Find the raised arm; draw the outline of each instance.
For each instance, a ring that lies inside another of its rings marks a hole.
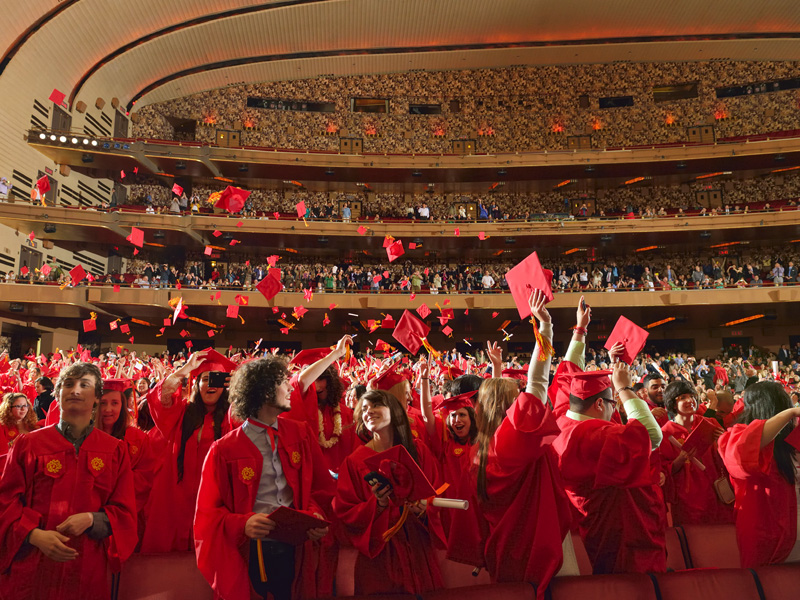
[[[612,381],[614,389],[623,405],[629,421],[636,420],[647,429],[653,450],[657,449],[661,443],[663,436],[662,431],[648,407],[645,401],[641,400],[631,388],[632,382],[628,364],[618,361],[613,364]]]
[[[576,325],[573,331],[573,335],[566,353],[564,359],[575,364],[582,370],[585,368],[585,342],[589,324],[591,320],[591,310],[590,306],[586,305],[584,296],[581,296],[578,305],[576,315]]]
[[[325,370],[337,360],[345,356],[348,346],[352,345],[352,337],[349,335],[344,335],[337,343],[336,347],[326,356],[312,364],[302,371],[298,378],[298,382],[301,388],[300,393],[305,394],[309,387],[323,374]]]
[[[497,342],[491,342],[487,341],[487,354],[492,366],[492,378],[498,378],[502,376],[502,349]]]
[[[173,397],[175,393],[180,387],[184,379],[188,377],[192,371],[199,367],[204,362],[210,348],[194,353],[186,363],[167,377],[162,383],[160,400],[162,405],[167,408],[171,407],[173,403]]]
[[[543,403],[547,403],[547,387],[552,356],[548,354],[545,358],[541,356],[542,349],[537,341],[530,359],[528,370],[528,381],[525,392],[535,396]],[[552,346],[553,333],[551,316],[546,308],[546,298],[544,293],[539,290],[534,290],[529,300],[532,315],[540,321],[540,335]]]
[[[421,359],[419,366],[419,384],[422,416],[425,423],[425,429],[430,440],[436,438],[435,423],[435,418],[432,407],[430,388],[430,364],[429,359]]]
[[[790,408],[779,413],[766,421],[763,427],[760,446],[763,448],[773,441],[785,426],[795,418],[800,416],[800,408]]]

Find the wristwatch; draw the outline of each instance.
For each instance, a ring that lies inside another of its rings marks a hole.
[[[626,386],[616,390],[616,394],[619,394],[621,391],[628,390],[634,393],[635,393],[635,390],[630,386]]]

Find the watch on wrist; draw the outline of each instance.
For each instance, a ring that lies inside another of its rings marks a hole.
[[[616,390],[616,394],[618,395],[621,391],[628,390],[635,393],[635,391],[632,386],[626,386]]]

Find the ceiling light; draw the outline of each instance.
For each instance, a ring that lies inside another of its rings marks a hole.
[[[39,139],[44,140],[45,140],[47,136],[46,135],[45,133],[40,133],[39,135]]]
[[[50,135],[50,140],[52,141],[56,141],[57,137],[56,135]]]
[[[92,140],[91,143],[92,146],[95,147],[99,144],[98,143],[97,140]]]
[[[78,140],[79,141],[76,137],[74,137],[71,139],[71,143],[74,144],[78,144]]]
[[[83,139],[83,143],[84,145],[88,145],[89,144],[89,140],[87,139]]]
[[[62,135],[62,136],[59,137],[59,141],[62,143],[66,143],[67,141],[67,137]]]

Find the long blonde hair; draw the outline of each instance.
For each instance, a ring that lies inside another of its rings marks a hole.
[[[483,501],[488,501],[486,477],[486,471],[489,448],[496,431],[504,419],[507,411],[519,394],[518,381],[508,378],[493,378],[485,381],[479,389],[476,407],[477,437],[476,444],[479,461],[477,476],[477,484],[478,498]]]

